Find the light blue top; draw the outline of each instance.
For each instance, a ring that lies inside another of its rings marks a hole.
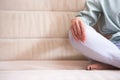
[[[87,24],[91,26],[94,26],[97,22],[99,19],[98,28],[100,33],[104,35],[109,34],[113,34],[111,39],[109,39],[113,42],[115,42],[120,41],[120,0],[86,0],[86,4],[85,9],[84,11],[80,11],[80,12],[77,16],[77,17],[81,17],[82,20]]]

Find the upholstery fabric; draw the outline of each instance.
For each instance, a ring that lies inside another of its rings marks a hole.
[[[0,51],[1,57],[0,55],[0,60],[47,60],[62,60],[67,59],[71,60],[81,59],[85,59],[82,55],[74,50],[71,46],[68,40],[68,32],[70,25],[70,20],[76,15],[78,11],[82,10],[84,7],[84,0],[9,0],[0,0],[0,48],[1,46]]]
[[[83,56],[75,50],[73,49],[68,40],[68,32],[70,25],[70,21],[80,10],[84,9],[84,6],[85,0],[0,0],[0,80],[53,80],[51,79],[58,80],[120,80],[119,71],[109,71],[111,70],[105,71],[107,70],[99,71],[85,71],[86,67],[89,63],[84,56]]]

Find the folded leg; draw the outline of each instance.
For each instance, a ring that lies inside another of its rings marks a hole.
[[[97,32],[91,27],[87,25],[86,24],[85,30],[86,30],[85,34],[86,32],[86,41],[84,43],[80,41],[76,41],[73,37],[72,33],[69,31],[69,39],[72,45],[77,51],[82,52],[80,53],[87,57],[96,61],[97,61],[107,64],[120,68],[120,51],[118,47],[110,41]]]

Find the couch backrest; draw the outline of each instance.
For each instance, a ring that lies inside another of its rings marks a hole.
[[[68,30],[70,26],[70,21],[77,13],[78,12],[83,9],[85,0],[0,0],[0,60],[39,60],[44,59],[42,60],[48,59],[52,60],[61,59],[84,59],[84,58],[80,53],[75,51],[71,46],[68,40]]]

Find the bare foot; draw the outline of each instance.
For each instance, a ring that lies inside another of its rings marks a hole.
[[[95,64],[91,64],[87,66],[87,70],[118,70],[118,68],[114,67],[113,66],[101,63],[93,63]]]

